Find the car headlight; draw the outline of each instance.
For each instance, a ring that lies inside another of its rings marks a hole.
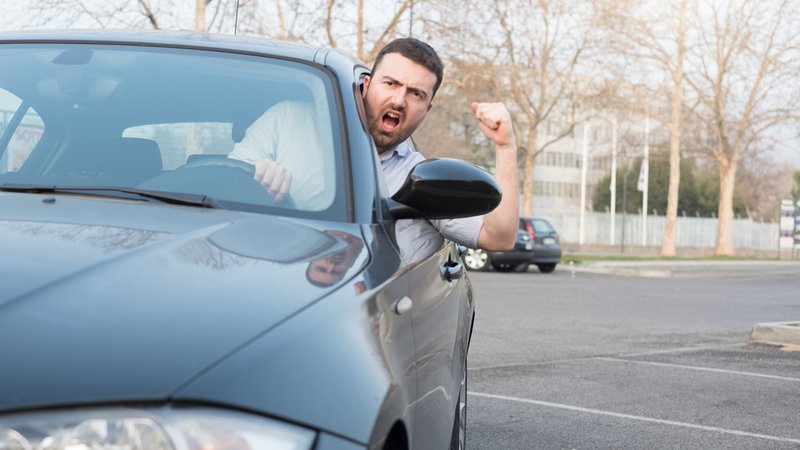
[[[108,408],[109,409],[71,410],[17,414],[0,417],[0,450],[223,450],[275,449],[280,450],[310,449],[315,439],[313,431],[293,425],[257,416],[231,411],[208,408],[164,408],[152,409]]]

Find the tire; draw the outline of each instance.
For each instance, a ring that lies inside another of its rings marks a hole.
[[[450,450],[464,450],[466,446],[467,407],[467,383],[468,385],[467,365],[465,360],[464,370],[462,376],[461,384],[458,401],[457,400],[451,439]]]
[[[547,263],[545,264],[537,264],[537,266],[540,272],[545,273],[549,273],[553,272],[557,264],[555,263]]]
[[[491,266],[491,259],[488,253],[479,249],[468,249],[466,254],[464,254],[463,259],[465,265],[469,270],[476,271],[487,271]]]

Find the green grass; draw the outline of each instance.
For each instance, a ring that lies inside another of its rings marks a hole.
[[[761,258],[742,256],[735,256],[731,257],[723,256],[694,256],[696,257],[682,256],[669,257],[653,256],[603,255],[587,255],[575,254],[573,255],[564,255],[562,258],[562,264],[568,264],[571,262],[574,264],[581,264],[585,262],[610,261],[700,261],[704,260],[709,261],[777,261],[779,258]],[[786,259],[781,260],[786,262]]]

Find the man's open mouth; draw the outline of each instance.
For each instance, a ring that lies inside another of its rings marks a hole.
[[[392,131],[398,127],[400,123],[400,115],[396,113],[392,112],[386,112],[382,117],[382,124],[385,131]]]

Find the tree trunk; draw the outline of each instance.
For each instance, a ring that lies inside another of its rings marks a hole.
[[[195,31],[202,32],[206,31],[205,20],[205,16],[206,0],[195,0]]]
[[[325,28],[327,36],[329,41],[328,45],[333,48],[338,47],[332,33],[332,12],[335,5],[335,0],[329,0],[327,6],[326,14],[325,19]]]
[[[536,126],[531,126],[528,133],[526,146],[523,185],[523,199],[522,216],[532,216],[533,212],[532,202],[534,193],[534,171],[535,167],[537,134],[538,131]]]
[[[683,80],[684,75],[683,64],[686,50],[684,45],[685,35],[686,7],[686,0],[682,0],[680,4],[678,38],[677,36],[678,52],[678,58],[676,68],[673,72],[673,92],[671,106],[670,135],[670,170],[668,190],[668,200],[666,213],[664,234],[662,240],[661,256],[671,257],[676,255],[675,234],[679,198],[680,176],[680,161],[682,126]]]
[[[141,6],[145,14],[153,29],[159,30],[160,28],[153,12],[147,0],[138,0],[139,5]]]
[[[363,61],[364,57],[364,53],[363,42],[364,38],[363,25],[363,0],[358,0],[357,7],[357,55],[358,59]]]
[[[282,9],[280,4],[280,0],[275,0],[275,5],[279,23],[279,39],[286,39],[286,33],[284,17],[282,13]]]
[[[677,217],[679,195],[680,177],[680,146],[681,130],[678,128],[671,130],[670,155],[670,168],[668,192],[668,198],[665,227],[662,243],[662,248],[661,252],[662,256],[669,257],[676,255],[675,236],[675,228]]]
[[[720,179],[720,195],[718,213],[718,225],[715,254],[718,256],[734,256],[735,252],[732,233],[733,219],[733,198],[735,179],[738,162],[735,160],[722,159],[719,161]]]

